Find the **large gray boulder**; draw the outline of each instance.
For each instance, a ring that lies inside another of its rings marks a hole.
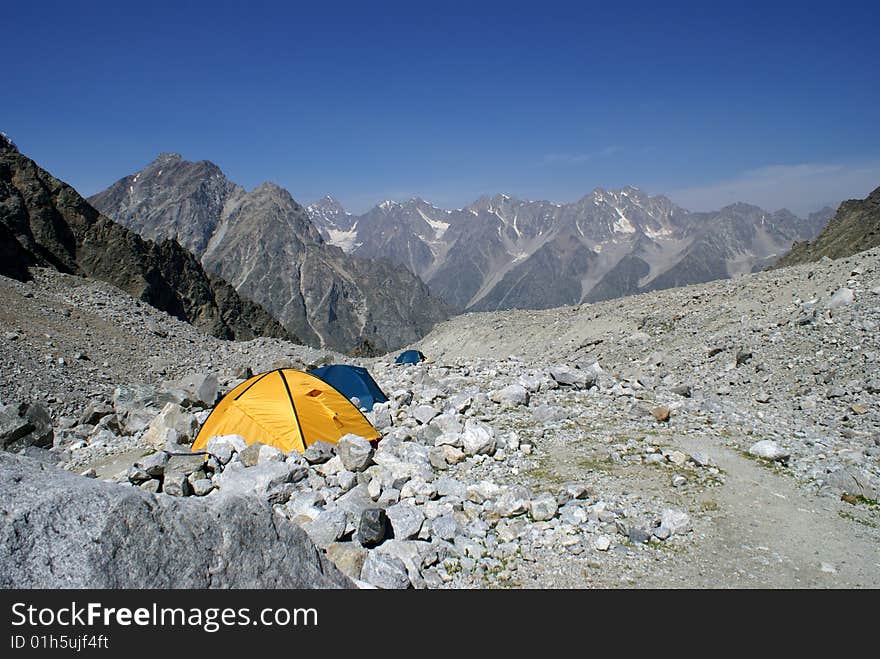
[[[0,584],[2,588],[321,588],[353,587],[353,583],[322,557],[301,527],[274,514],[270,507],[255,498],[217,495],[203,499],[180,499],[151,494],[141,489],[89,479],[15,455],[0,454]]]

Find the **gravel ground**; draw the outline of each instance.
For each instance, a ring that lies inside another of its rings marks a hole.
[[[548,520],[518,510],[499,514],[503,494],[494,494],[490,504],[473,505],[473,497],[415,494],[406,502],[428,512],[446,502],[460,537],[440,539],[442,524],[421,531],[435,554],[412,582],[437,588],[536,587],[877,587],[880,583],[880,340],[880,249],[852,257],[572,308],[468,314],[446,321],[416,345],[430,361],[406,368],[392,364],[393,355],[363,361],[277,340],[227,342],[213,339],[103,284],[46,271],[27,284],[0,278],[0,354],[6,367],[0,377],[0,402],[40,402],[56,427],[55,457],[71,470],[95,469],[101,477],[126,482],[126,468],[151,448],[146,432],[103,428],[83,423],[89,405],[113,405],[118,387],[143,385],[153,392],[172,390],[178,380],[194,373],[216,373],[222,391],[246,374],[284,365],[301,367],[332,361],[364,364],[392,398],[379,452],[395,459],[417,445],[435,451],[437,421],[421,419],[427,408],[493,430],[493,450],[428,466],[427,480],[445,478],[469,488],[487,481],[512,494],[523,485],[532,512],[545,491],[560,507]],[[305,511],[282,505],[277,511],[305,524],[333,511],[344,491],[339,474],[311,464],[308,478],[297,483],[297,496],[320,491],[327,501]],[[660,521],[671,511],[687,516],[687,527],[666,537]],[[575,502],[563,493],[572,483],[581,489]],[[201,419],[207,410],[197,406],[189,411]],[[375,472],[358,480],[365,490]]]

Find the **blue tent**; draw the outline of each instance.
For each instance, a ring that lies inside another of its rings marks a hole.
[[[414,364],[423,361],[425,358],[424,354],[416,350],[407,350],[400,354],[395,361],[396,364]]]
[[[365,368],[339,364],[324,366],[310,370],[309,374],[313,375],[330,385],[347,398],[357,397],[362,407],[371,410],[375,402],[383,403],[389,400]]]

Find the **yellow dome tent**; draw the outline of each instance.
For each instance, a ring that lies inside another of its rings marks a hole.
[[[380,439],[380,434],[353,404],[334,388],[315,376],[293,369],[278,369],[256,375],[238,385],[216,405],[201,428],[192,445],[192,451],[204,450],[210,438],[217,435],[236,434],[242,436],[249,445],[256,442],[274,446],[287,453],[293,450],[302,452],[310,445],[320,440],[335,443],[343,436],[351,432],[372,441]]]

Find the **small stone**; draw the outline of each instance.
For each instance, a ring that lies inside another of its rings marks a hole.
[[[736,352],[735,364],[737,367],[746,364],[752,360],[753,356],[752,351],[745,348],[741,348]]]
[[[670,417],[670,409],[664,406],[659,406],[651,409],[651,413],[654,417],[657,422],[668,422]]]
[[[425,515],[417,507],[407,504],[398,503],[387,508],[386,513],[391,525],[394,538],[400,540],[404,540],[415,538],[419,533],[425,520]]]
[[[691,530],[691,521],[689,515],[685,512],[673,509],[667,509],[662,512],[660,527],[669,531],[669,535],[681,535]]]
[[[349,542],[332,542],[327,546],[326,551],[328,559],[335,564],[337,568],[350,578],[360,580],[363,566],[369,552],[355,543]]]
[[[313,542],[320,548],[325,548],[332,543],[338,540],[345,534],[346,528],[346,513],[342,510],[337,509],[330,511],[323,511],[314,519],[301,525]]]
[[[161,478],[164,474],[165,468],[169,460],[169,454],[164,451],[158,451],[141,459],[137,464],[152,478]]]
[[[139,484],[140,489],[144,490],[153,494],[158,493],[160,488],[160,480],[152,479]]]
[[[188,476],[202,468],[205,463],[205,456],[200,454],[176,454],[170,456],[165,464],[164,471],[165,475],[172,473],[179,473]]]
[[[467,457],[464,451],[453,446],[445,446],[440,447],[445,461],[450,465],[455,465],[463,461]]]
[[[178,404],[169,402],[165,405],[160,413],[154,417],[143,437],[144,441],[158,449],[164,449],[170,444],[188,444],[194,439],[199,427],[198,422],[194,415],[186,411]]]
[[[309,445],[302,456],[311,464],[321,464],[328,461],[337,453],[334,445],[324,441],[318,441]]]
[[[686,477],[680,474],[677,474],[672,477],[671,483],[673,487],[681,487],[687,483]]]
[[[368,440],[357,435],[351,434],[346,434],[337,442],[337,453],[345,469],[354,472],[361,472],[371,465],[374,453],[374,449]]]
[[[188,496],[191,492],[191,487],[186,475],[180,472],[172,472],[165,475],[163,482],[163,491],[166,495],[179,497]]]
[[[606,552],[610,549],[612,542],[610,537],[606,535],[601,535],[594,539],[593,544],[593,548],[598,551]]]
[[[384,589],[404,589],[410,587],[410,579],[405,565],[401,559],[388,553],[369,552],[363,564],[361,579],[374,586]]]
[[[260,450],[265,446],[260,442],[254,442],[246,447],[245,449],[238,454],[239,461],[246,467],[253,467],[259,463]]]
[[[207,478],[201,478],[191,482],[192,493],[196,496],[204,496],[210,493],[214,488],[213,482]]]
[[[225,465],[229,462],[234,452],[244,451],[247,447],[247,443],[244,437],[237,435],[220,435],[209,438],[206,449],[209,454],[215,456],[221,464]]]
[[[139,464],[134,464],[127,470],[127,477],[130,482],[136,485],[138,485],[151,479],[151,477]]]
[[[357,539],[364,547],[373,547],[380,544],[387,536],[388,519],[385,510],[378,508],[370,508],[363,511],[361,515],[357,531]]]
[[[760,391],[755,397],[756,402],[764,404],[768,403],[771,399],[770,394],[764,391]]]
[[[854,290],[844,287],[836,291],[829,300],[828,307],[830,309],[836,309],[850,305],[854,302]]]
[[[530,397],[529,392],[522,384],[511,384],[504,388],[493,393],[491,399],[495,402],[507,407],[515,407],[528,405]]]
[[[437,517],[431,521],[431,531],[434,536],[442,540],[451,541],[459,534],[459,526],[452,514],[446,514]]]
[[[691,398],[692,394],[692,389],[690,385],[686,384],[680,384],[672,387],[672,392],[680,396],[687,398]]]
[[[863,415],[867,413],[869,408],[864,405],[858,404],[853,404],[850,408],[852,413],[856,415]]]
[[[464,453],[468,455],[490,455],[495,452],[496,445],[493,428],[469,419],[468,418],[462,436],[462,441]]]
[[[513,485],[506,488],[498,498],[495,504],[495,511],[502,517],[512,517],[526,513],[529,509],[530,503],[530,494],[528,490],[522,486],[517,485]]]
[[[635,544],[644,544],[648,542],[652,534],[640,527],[633,526],[629,528],[628,536],[629,540]]]
[[[544,521],[552,519],[556,514],[558,510],[558,505],[555,497],[551,493],[544,492],[531,499],[530,512],[532,519],[536,521]]]
[[[775,442],[771,440],[762,440],[750,446],[748,452],[750,455],[768,460],[786,462],[790,456],[790,452],[784,449]]]
[[[284,452],[280,449],[274,446],[261,445],[259,449],[257,462],[258,464],[268,462],[284,462],[286,457]]]
[[[411,416],[417,420],[420,424],[428,424],[433,419],[441,413],[438,410],[431,406],[427,405],[422,405],[415,408],[411,411]]]

